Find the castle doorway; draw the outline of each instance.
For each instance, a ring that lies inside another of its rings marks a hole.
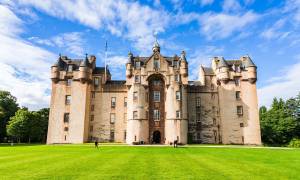
[[[160,143],[164,144],[164,140],[165,140],[164,136],[165,118],[165,83],[163,75],[159,74],[154,74],[148,77],[149,88],[148,90],[149,94],[148,99],[149,107],[148,105],[149,111],[148,119],[149,121],[149,136],[150,142],[156,143]]]
[[[158,144],[160,144],[161,140],[161,135],[160,131],[154,131],[153,134],[153,143]]]

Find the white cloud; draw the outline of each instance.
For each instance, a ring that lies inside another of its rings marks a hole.
[[[237,11],[241,9],[241,6],[237,0],[224,0],[223,5],[222,3],[222,7],[223,11],[227,11],[225,12],[232,11]]]
[[[53,54],[24,40],[19,36],[22,31],[22,20],[17,17],[7,6],[0,5],[0,52],[0,70],[1,74],[0,79],[0,89],[10,91],[15,96],[16,96],[20,105],[29,107],[31,109],[37,109],[43,107],[47,107],[49,104],[49,92],[50,84],[49,73],[50,61],[56,58]]]
[[[201,7],[202,6],[204,6],[212,4],[214,1],[215,0],[200,0]]]
[[[36,8],[52,16],[77,22],[95,29],[106,28],[114,35],[121,36],[133,41],[134,47],[143,54],[149,52],[151,45],[154,41],[154,38],[152,34],[154,30],[158,32],[164,32],[167,25],[169,25],[170,18],[169,14],[162,10],[152,9],[148,6],[142,5],[137,2],[127,2],[119,0],[111,1],[101,1],[101,3],[97,0],[76,0],[72,1],[68,0],[63,1],[59,0],[40,1],[30,0],[19,0],[18,2],[22,5]]]
[[[199,20],[202,27],[201,29],[203,34],[209,39],[218,38],[224,38],[228,37],[234,33],[237,32],[241,31],[245,28],[250,24],[255,22],[259,17],[260,16],[250,11],[247,12],[239,15],[234,15],[222,13],[217,14],[213,13],[204,13]]]
[[[300,66],[300,60],[299,62],[291,66],[285,68],[281,75],[274,77],[270,79],[270,83],[258,89],[259,104],[260,106],[264,105],[268,107],[270,106],[274,97],[286,99],[293,97],[295,97],[300,91],[300,70],[299,72]]]
[[[280,39],[287,37],[289,33],[290,32],[283,32],[279,30],[286,24],[286,19],[284,18],[281,19],[277,20],[272,26],[264,30],[260,35],[262,37],[266,39],[273,39],[282,38]]]
[[[188,58],[189,72],[189,80],[197,80],[200,66],[202,65],[206,67],[211,67],[211,62],[212,58],[219,55],[224,51],[222,47],[210,46],[203,46],[205,47],[200,47],[196,49],[198,50],[194,52],[190,55],[186,54],[191,58]],[[194,68],[189,68],[192,67]]]

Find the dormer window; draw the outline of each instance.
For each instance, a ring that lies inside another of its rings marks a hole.
[[[74,71],[73,70],[73,65],[68,65],[67,71],[70,72]]]
[[[159,59],[154,59],[154,69],[159,69],[160,67],[160,63]]]
[[[174,68],[179,68],[179,61],[175,60],[174,62],[173,60],[173,64]]]
[[[136,69],[140,69],[141,62],[140,61],[136,61],[135,63],[135,67]]]
[[[178,74],[175,75],[175,80],[176,82],[180,82],[180,75]]]

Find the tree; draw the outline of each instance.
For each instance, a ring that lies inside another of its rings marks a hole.
[[[45,108],[38,111],[30,111],[29,112],[27,108],[23,108],[19,110],[18,110],[15,116],[12,117],[7,126],[7,134],[11,136],[18,139],[19,143],[21,141],[27,141],[28,143],[33,142],[45,142],[47,133],[48,120],[49,114],[49,108]]]
[[[267,144],[278,145],[284,145],[290,142],[293,137],[297,137],[297,133],[298,123],[294,113],[292,112],[295,112],[295,104],[297,104],[295,100],[291,98],[285,102],[284,100],[274,98],[273,102],[270,109],[268,111],[266,107],[261,107],[260,110],[260,118],[262,134],[262,138],[263,142]]]
[[[17,101],[15,97],[10,94],[9,92],[5,91],[0,91],[0,142],[3,142],[4,138],[5,136],[6,138],[6,126],[10,118],[10,117],[14,116],[14,115],[18,109],[18,105],[16,101]]]
[[[30,143],[30,134],[31,122],[34,118],[34,114],[26,109],[22,108],[23,109],[19,109],[16,113],[15,116],[11,117],[11,118],[7,126],[7,134],[18,139],[19,142],[24,140],[27,139]]]

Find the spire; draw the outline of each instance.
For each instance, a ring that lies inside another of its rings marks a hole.
[[[160,52],[160,46],[157,40],[157,33],[154,33],[155,41],[152,49],[154,53],[155,52]]]
[[[228,65],[223,57],[218,57],[219,62],[218,63],[217,67],[219,68],[224,67],[228,67]]]
[[[185,51],[182,51],[181,54],[180,59],[181,61],[185,61],[186,63],[186,55]]]
[[[88,55],[86,52],[85,56],[86,54],[85,60],[83,60],[81,61],[80,66],[88,66],[89,61],[88,60]]]
[[[247,55],[243,57],[243,61],[244,59],[243,64],[245,68],[252,67],[256,67],[256,66],[252,60],[248,55]]]
[[[61,53],[59,53],[59,56],[57,60],[54,64],[53,66],[59,66],[60,63],[62,59],[61,57]]]
[[[132,63],[132,61],[133,55],[131,51],[129,51],[128,55],[128,59],[127,63],[130,64],[128,63]]]

